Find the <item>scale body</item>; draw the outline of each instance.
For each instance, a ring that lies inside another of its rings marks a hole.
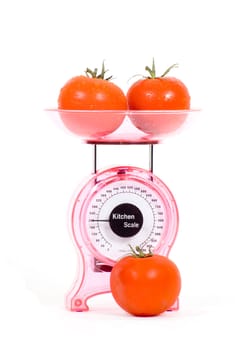
[[[78,272],[74,283],[66,297],[66,307],[72,311],[84,311],[89,310],[88,299],[99,294],[110,292],[110,273],[116,261],[131,253],[130,246],[134,248],[138,246],[146,252],[168,256],[171,248],[177,236],[179,220],[178,209],[172,193],[162,180],[153,173],[153,157],[154,147],[158,146],[163,140],[180,131],[200,110],[121,111],[97,110],[78,111],[72,110],[68,111],[53,109],[47,111],[59,121],[63,129],[78,136],[86,143],[93,147],[93,169],[92,174],[76,193],[72,202],[70,214],[70,223],[72,236],[78,257]],[[116,147],[117,144],[125,146],[143,144],[149,146],[149,165],[148,169],[124,165],[99,169],[97,165],[97,151],[100,144],[106,145],[106,147]],[[177,310],[179,306],[178,299],[169,310]],[[116,121],[116,128],[108,128],[112,121]]]
[[[92,175],[76,194],[72,204],[70,221],[72,235],[78,255],[78,271],[75,283],[66,298],[66,307],[72,311],[85,311],[89,309],[87,302],[89,298],[99,294],[110,292],[110,273],[113,266],[119,259],[131,253],[130,246],[134,247],[139,246],[145,253],[151,251],[156,254],[168,255],[177,235],[179,219],[176,202],[171,192],[164,182],[153,173],[153,144],[149,144],[149,170],[133,166],[117,166],[97,171],[97,151],[98,145],[94,143],[94,170]],[[178,300],[171,309],[178,309]]]

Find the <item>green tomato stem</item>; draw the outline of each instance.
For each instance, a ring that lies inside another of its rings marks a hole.
[[[150,75],[144,78],[150,79],[153,79],[157,78],[156,73],[155,62],[153,57],[152,63],[152,67],[146,66],[145,69],[149,74]],[[172,65],[167,69],[166,70],[160,77],[161,78],[165,77],[173,68],[177,68],[178,66],[178,64],[176,63]]]
[[[105,65],[103,60],[102,64],[102,68],[100,73],[98,75],[98,69],[96,68],[93,70],[89,68],[86,68],[85,72],[87,77],[98,79],[106,80],[108,81],[112,79],[112,76],[110,76],[106,78],[105,76],[108,71],[109,70],[105,70]]]
[[[131,248],[132,255],[133,257],[140,258],[144,258],[153,256],[152,252],[150,250],[149,253],[144,253],[144,251],[138,246],[135,247],[135,250],[129,243],[130,250]]]
[[[155,79],[156,77],[156,75],[155,62],[153,57],[152,64],[152,68],[151,68],[148,66],[145,67],[145,70],[151,75],[146,78]]]
[[[174,68],[178,68],[179,65],[176,63],[172,65],[167,69],[166,70],[160,77],[164,77]]]

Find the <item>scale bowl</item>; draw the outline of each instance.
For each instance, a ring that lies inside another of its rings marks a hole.
[[[84,143],[123,144],[158,143],[166,138],[179,132],[193,119],[193,116],[198,114],[199,109],[181,110],[70,110],[48,109],[45,111],[51,115],[63,128],[80,137]]]

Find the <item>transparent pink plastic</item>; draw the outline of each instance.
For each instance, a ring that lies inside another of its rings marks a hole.
[[[110,144],[123,143],[130,143],[134,144],[141,143],[159,143],[164,139],[180,132],[196,116],[200,110],[196,109],[184,110],[123,110],[68,110],[48,109],[46,110],[55,121],[62,127],[68,131],[80,137],[83,142],[92,143],[106,143]]]
[[[173,196],[165,184],[151,172],[140,168],[125,166],[121,166],[101,171],[93,175],[77,194],[73,202],[71,214],[71,223],[72,233],[79,259],[79,268],[76,280],[66,299],[67,309],[74,311],[84,311],[88,310],[87,300],[91,297],[103,293],[110,293],[110,272],[112,267],[118,259],[130,252],[129,243],[133,246],[140,245],[146,252],[150,249],[157,253],[167,256],[176,238],[178,227],[178,210]],[[109,214],[115,206],[123,203],[125,198],[130,202],[140,208],[143,214],[143,229],[131,237],[119,237],[111,230],[108,220]],[[178,307],[178,300],[171,309],[175,311]]]
[[[96,295],[110,292],[110,272],[116,261],[130,252],[129,244],[134,247],[138,245],[147,252],[150,248],[155,253],[168,256],[177,234],[179,220],[178,211],[174,197],[167,187],[153,172],[153,165],[149,171],[140,168],[128,166],[120,166],[98,171],[95,165],[94,173],[76,194],[72,204],[70,223],[72,235],[78,255],[78,272],[74,283],[66,298],[66,307],[72,311],[88,311],[88,299]],[[153,150],[153,144],[159,144],[165,139],[178,133],[188,126],[199,113],[200,109],[182,110],[152,110],[148,111],[114,110],[69,110],[47,109],[46,111],[53,120],[65,131],[77,136],[81,142],[93,144],[94,151],[99,144],[113,145],[118,144],[146,144]],[[177,310],[179,306],[178,299],[170,310]],[[150,164],[153,164],[153,151],[150,152]],[[124,206],[130,209],[121,211]],[[94,152],[94,164],[96,158]]]

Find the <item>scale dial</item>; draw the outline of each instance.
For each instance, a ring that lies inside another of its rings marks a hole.
[[[74,204],[72,219],[73,234],[76,242],[79,248],[85,248],[96,258],[100,261],[109,265],[113,265],[117,260],[131,252],[129,245],[133,247],[139,246],[146,252],[152,251],[167,255],[172,245],[177,233],[178,223],[178,213],[175,201],[171,193],[164,183],[152,173],[143,169],[132,167],[121,167],[121,166],[96,173],[84,187],[78,195]]]

